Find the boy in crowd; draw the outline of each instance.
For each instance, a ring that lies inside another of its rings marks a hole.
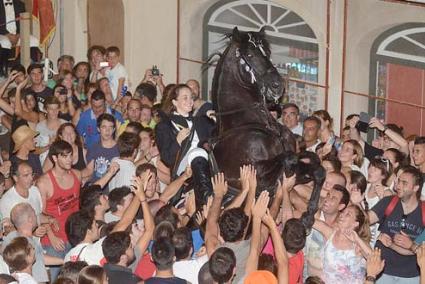
[[[106,73],[106,77],[108,78],[109,82],[111,88],[114,101],[121,97],[122,92],[123,88],[128,85],[128,75],[126,70],[124,66],[120,62],[120,51],[118,47],[114,46],[111,46],[106,49],[106,59],[109,64],[109,68]]]
[[[114,158],[113,161],[117,163],[120,169],[115,175],[109,182],[109,189],[111,190],[118,187],[127,186],[131,186],[131,181],[136,171],[136,167],[134,163],[138,152],[138,148],[140,143],[140,137],[136,134],[125,132],[118,138],[117,144],[119,152],[119,158]]]
[[[155,264],[156,268],[156,276],[152,277],[145,281],[146,284],[164,283],[183,284],[189,283],[185,280],[175,276],[173,272],[173,264],[175,260],[176,255],[175,249],[171,241],[167,238],[161,237],[154,242],[152,249],[152,258]]]

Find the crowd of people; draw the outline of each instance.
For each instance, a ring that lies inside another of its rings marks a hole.
[[[71,55],[63,55],[57,61],[58,75],[43,79],[43,66],[34,62],[26,69],[20,65],[12,66],[0,89],[1,142],[10,137],[10,143],[2,143],[0,165],[0,196],[1,230],[0,283],[141,283],[421,283],[425,283],[425,231],[425,191],[423,187],[425,175],[425,137],[417,136],[404,137],[402,127],[373,118],[368,123],[369,131],[376,131],[378,137],[370,143],[362,136],[358,113],[347,116],[341,137],[335,135],[332,118],[326,110],[319,110],[302,120],[298,105],[288,103],[270,108],[270,114],[296,137],[298,159],[315,167],[324,167],[326,175],[320,194],[319,208],[312,229],[306,228],[301,217],[308,207],[314,184],[284,173],[272,197],[266,191],[258,193],[256,165],[240,165],[240,191],[234,199],[228,199],[228,185],[223,174],[210,175],[208,158],[216,120],[212,104],[202,99],[199,83],[191,78],[184,84],[167,84],[157,68],[148,69],[134,91],[130,92],[126,68],[120,62],[120,50],[116,47],[91,46],[87,54],[87,62],[75,62]]]

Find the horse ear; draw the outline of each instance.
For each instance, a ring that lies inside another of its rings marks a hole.
[[[265,26],[263,26],[258,33],[259,33],[260,37],[263,38],[265,37]]]
[[[240,34],[238,28],[235,26],[232,33],[232,39],[237,42],[240,42]]]

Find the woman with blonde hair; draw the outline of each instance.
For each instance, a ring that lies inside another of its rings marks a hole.
[[[338,154],[338,158],[341,162],[343,168],[349,168],[352,170],[360,171],[366,178],[368,175],[368,170],[369,162],[365,156],[364,158],[364,153],[362,148],[358,141],[351,139],[344,142]]]

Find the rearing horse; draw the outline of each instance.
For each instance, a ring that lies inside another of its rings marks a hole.
[[[277,122],[269,113],[266,103],[270,101],[276,102],[284,93],[284,81],[271,62],[269,45],[265,39],[264,28],[259,32],[240,32],[235,27],[230,38],[230,43],[223,53],[216,67],[212,85],[212,101],[216,114],[218,135],[213,146],[213,153],[219,170],[224,172],[231,188],[240,188],[239,179],[239,167],[245,164],[253,164],[257,170],[258,187],[257,194],[263,190],[268,190],[273,197],[278,180],[282,175],[284,168],[283,158],[288,151],[295,152],[295,139],[290,130]]]

